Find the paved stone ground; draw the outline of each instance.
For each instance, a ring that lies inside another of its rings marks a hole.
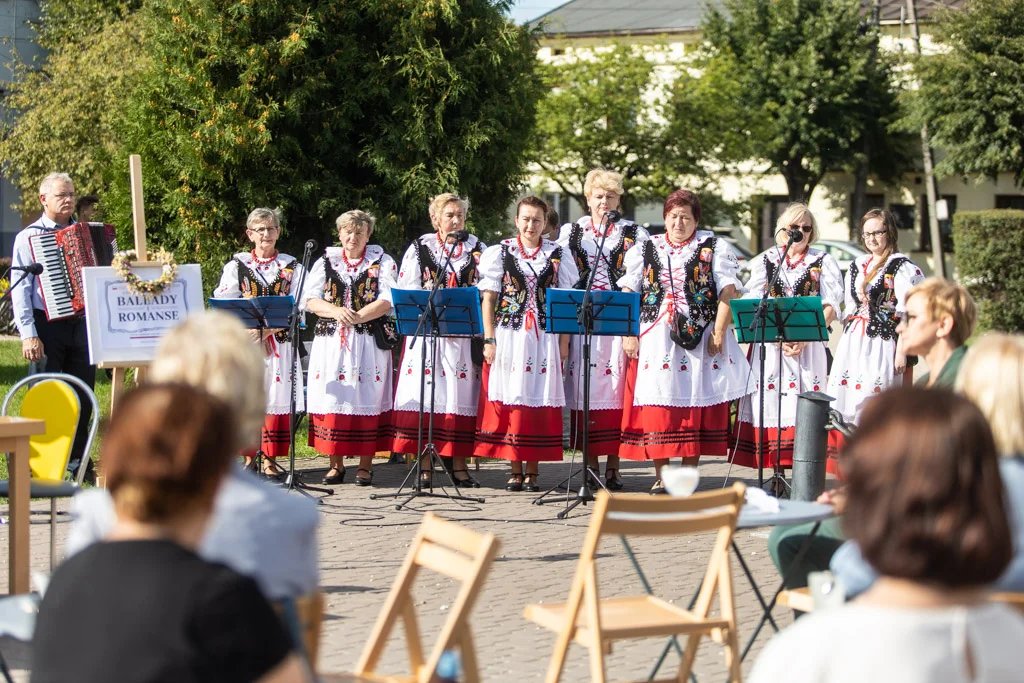
[[[446,500],[420,499],[403,511],[395,511],[393,501],[368,499],[369,493],[394,490],[405,474],[405,466],[377,461],[373,490],[344,484],[321,504],[320,549],[321,584],[328,598],[320,662],[322,671],[350,670],[357,659],[424,512],[431,511],[480,531],[493,531],[501,539],[502,548],[471,619],[485,681],[541,681],[554,643],[553,635],[523,620],[522,607],[529,602],[556,602],[565,600],[590,516],[589,508],[579,507],[565,522],[555,519],[560,505],[531,506],[532,494],[504,492],[507,465],[486,461],[475,475],[484,486],[474,491],[487,499],[484,504],[459,505]],[[698,586],[711,546],[711,535],[687,539],[636,539],[633,548],[657,595],[686,604]],[[610,679],[645,679],[666,641],[655,639],[620,643],[607,660]],[[428,641],[444,619],[456,589],[449,580],[427,574],[418,580],[415,593],[424,636]],[[604,595],[633,594],[643,590],[620,542],[608,540],[601,546],[599,577]],[[739,531],[736,541],[763,591],[772,592],[779,582],[766,551],[767,529]],[[734,560],[736,602],[743,646],[761,613],[752,590]],[[705,640],[694,668],[700,682],[725,680],[722,648]],[[46,570],[48,565],[48,515],[39,514],[32,524],[32,570]],[[641,463],[625,463],[622,472],[628,491],[645,492],[653,482],[653,468]],[[27,679],[28,646],[2,638],[0,648],[22,682]],[[585,681],[590,678],[585,649],[573,645],[562,681]],[[717,457],[702,465],[701,491],[721,486],[729,465]],[[552,486],[567,473],[567,464],[544,463],[541,467],[541,485]],[[404,654],[395,638],[384,659],[385,670],[405,672]],[[0,591],[7,589],[7,525],[0,526]],[[302,462],[311,483],[317,481],[326,467],[325,458]],[[743,666],[746,675],[767,638],[770,628],[766,628]],[[736,467],[739,480],[756,484],[756,472]],[[788,611],[776,608],[775,617],[781,627],[792,622]],[[66,515],[58,523],[61,540],[69,524]],[[675,668],[679,658],[673,651],[665,666]],[[48,510],[46,501],[36,501],[33,510]]]

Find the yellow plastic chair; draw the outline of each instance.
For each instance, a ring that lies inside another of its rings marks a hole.
[[[30,498],[49,498],[51,502],[50,569],[56,564],[56,536],[57,498],[72,497],[78,491],[85,474],[90,450],[98,427],[99,409],[94,393],[80,378],[60,373],[40,373],[21,380],[12,387],[5,398],[0,414],[6,415],[12,399],[21,388],[28,386],[21,407],[20,416],[43,420],[46,424],[46,433],[30,437],[31,454],[29,464],[31,472]],[[81,388],[91,400],[93,412],[83,460],[79,467],[75,483],[63,480],[75,438],[81,409],[79,399],[74,387]],[[0,482],[0,496],[9,496],[9,481],[4,480]]]

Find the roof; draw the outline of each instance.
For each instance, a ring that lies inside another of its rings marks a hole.
[[[692,31],[698,28],[708,6],[721,6],[721,0],[570,0],[529,23],[533,26],[541,25],[546,36],[571,36],[580,37],[608,35],[679,33]],[[925,20],[938,9],[944,7],[961,8],[966,0],[916,0],[918,19]],[[901,9],[906,7],[905,0],[880,0],[880,18],[883,23],[898,23],[901,18]],[[870,13],[871,0],[862,0],[865,14]]]

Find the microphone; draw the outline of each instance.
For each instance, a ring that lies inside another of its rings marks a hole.
[[[610,210],[603,213],[609,223],[614,223],[621,219],[621,213],[614,210]]]
[[[318,245],[315,239],[311,239],[306,241],[304,247],[306,251],[311,252],[316,250]]]
[[[789,236],[791,244],[800,243],[803,239],[803,231],[799,229],[793,229],[785,228],[781,230]]]
[[[469,238],[470,234],[468,230],[462,229],[457,231],[449,233],[445,238],[445,242],[453,239],[457,242],[466,242]]]
[[[23,267],[19,266],[12,266],[10,269],[14,271],[22,271],[29,274],[36,275],[41,275],[44,271],[44,266],[39,263],[33,263]]]

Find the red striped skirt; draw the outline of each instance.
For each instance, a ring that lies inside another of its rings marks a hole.
[[[836,475],[839,479],[843,479],[839,465],[839,455],[846,445],[846,439],[842,433],[836,430],[830,430],[828,433],[828,439],[826,452],[827,456],[826,468],[827,472]]]
[[[482,382],[477,420],[476,441],[473,456],[497,458],[513,461],[560,461],[563,457],[563,438],[562,407],[532,407],[516,405],[507,405],[487,400],[490,365],[485,362],[482,373]]]
[[[615,456],[619,454],[623,410],[619,409],[607,409],[603,410],[590,410],[590,417],[591,424],[588,436],[588,456],[593,457],[605,455]],[[572,410],[571,415],[569,448],[582,449],[583,427],[583,412],[579,410]]]
[[[469,457],[473,454],[477,417],[449,414],[435,414],[433,426],[434,443],[440,455],[446,457]],[[393,411],[392,416],[392,426],[394,437],[389,449],[397,453],[417,453],[419,413],[410,411]],[[423,415],[423,444],[427,441],[429,413]]]
[[[750,422],[738,421],[738,441],[736,453],[733,460],[734,464],[753,468],[757,468],[757,447],[758,431],[762,432],[763,440],[764,468],[771,468],[775,466],[776,458],[776,453],[780,453],[781,467],[792,467],[795,427],[791,426],[782,428],[781,452],[777,440],[779,430],[775,427],[770,427],[762,430],[754,427]],[[735,434],[729,441],[735,441]]]
[[[637,369],[637,363],[634,358],[630,362],[626,377],[620,456],[632,460],[650,460],[683,457],[726,455],[728,450],[729,402],[702,407],[633,406]]]
[[[330,456],[343,456],[350,457],[373,456],[379,451],[386,451],[390,449],[392,438],[390,423],[391,412],[386,412],[379,415],[351,415],[337,414],[311,415],[308,444],[320,453]]]
[[[261,449],[266,457],[271,458],[288,456],[290,442],[289,423],[291,415],[287,414],[267,414],[261,432]]]

